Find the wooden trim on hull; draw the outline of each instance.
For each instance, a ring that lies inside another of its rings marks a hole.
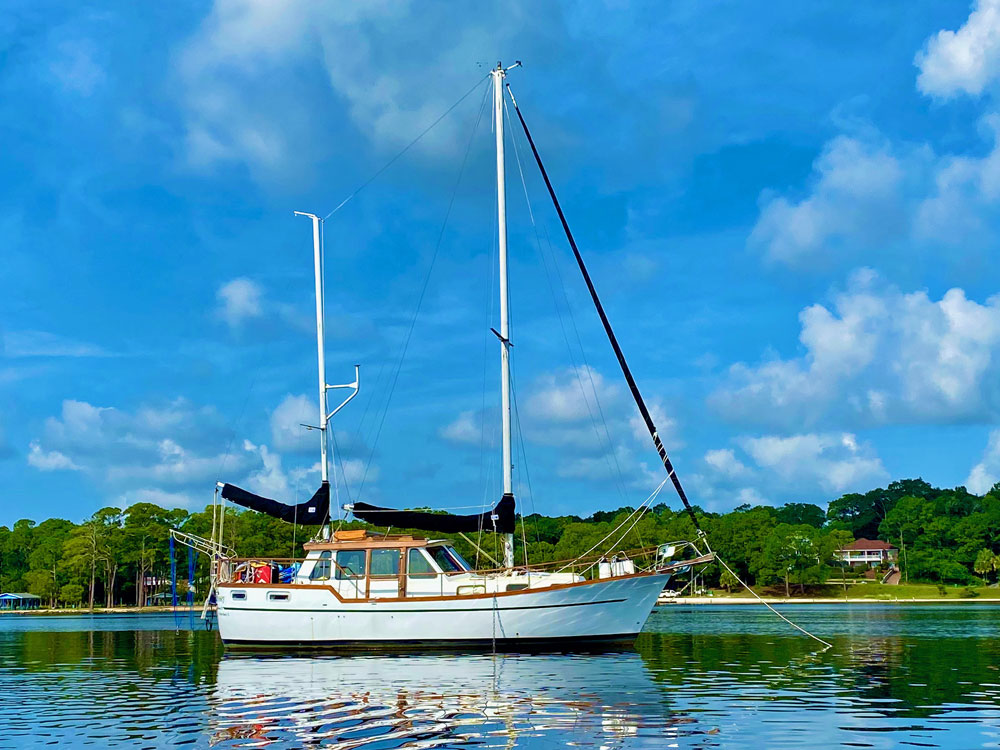
[[[630,648],[638,636],[638,632],[599,636],[526,638],[496,638],[441,640],[387,640],[383,641],[363,640],[299,641],[267,641],[224,639],[223,643],[227,648],[258,651],[277,650],[323,650],[412,651],[420,650],[451,651],[468,651],[543,652],[564,652],[585,651],[604,648]]]
[[[541,609],[561,609],[565,608],[611,604],[626,602],[624,598],[542,605],[532,605],[505,607],[450,608],[446,609],[439,608],[423,609],[414,608],[392,609],[379,609],[377,614],[400,613],[410,614],[423,613],[448,614],[458,612],[500,612]],[[307,612],[328,615],[358,613],[370,614],[374,611],[370,609],[321,609],[317,608],[305,609],[254,607],[223,607],[225,612],[266,612],[274,614],[287,613],[302,613]],[[420,602],[420,598],[415,598],[408,601],[415,604]]]

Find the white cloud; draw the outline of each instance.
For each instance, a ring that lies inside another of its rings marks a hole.
[[[1000,430],[992,430],[989,437],[988,444],[979,463],[972,468],[965,482],[965,486],[972,493],[982,495],[989,491],[996,482],[1000,481]]]
[[[516,9],[510,9],[491,24],[478,13],[405,2],[328,3],[318,5],[295,0],[275,4],[266,0],[216,0],[211,13],[179,52],[177,63],[180,96],[184,110],[188,160],[193,166],[206,167],[224,163],[243,163],[269,174],[306,168],[329,146],[329,130],[342,122],[327,112],[331,100],[342,107],[342,113],[363,137],[383,148],[398,148],[438,117],[482,73],[474,64],[498,45],[498,37],[510,37],[518,26]],[[416,150],[441,156],[454,153],[462,139],[458,135],[462,123],[448,117],[419,142]],[[330,88],[324,91],[313,86],[316,74],[324,77]],[[439,44],[440,30],[445,21],[449,27],[448,44]],[[413,86],[414,60],[418,60],[420,86]],[[470,110],[478,103],[478,97],[471,97]]]
[[[315,425],[318,420],[318,407],[305,396],[288,394],[271,414],[270,422],[273,445],[279,450],[303,451],[317,448],[319,440],[317,432],[308,430],[301,425]]]
[[[262,302],[263,291],[258,283],[246,278],[236,278],[222,285],[217,292],[217,299],[219,303],[217,310],[218,315],[232,328],[237,328],[247,321],[252,319],[261,317],[263,313]]]
[[[881,461],[868,446],[859,444],[855,436],[849,433],[810,433],[788,436],[768,436],[740,439],[741,446],[760,468],[770,471],[784,481],[805,487],[818,486],[825,490],[839,493],[866,486],[889,477]]]
[[[46,451],[42,449],[38,442],[31,442],[28,459],[28,464],[42,471],[48,471],[71,470],[77,471],[81,469],[67,456],[59,451]]]
[[[705,463],[721,476],[733,479],[745,476],[750,473],[748,467],[738,459],[732,449],[718,449],[707,451],[704,457]]]
[[[108,352],[98,346],[89,343],[72,340],[49,332],[30,330],[4,332],[2,336],[2,355],[12,358],[37,357],[100,357],[109,356]]]
[[[991,113],[981,119],[979,125],[984,137],[991,145],[991,150],[982,157],[948,156],[939,159],[933,178],[933,184],[928,186],[926,193],[917,206],[914,221],[914,238],[919,241],[932,241],[947,245],[980,244],[995,237],[996,233],[991,227],[1000,197],[1000,116]]]
[[[764,193],[759,218],[748,239],[748,245],[772,261],[793,265],[825,261],[831,247],[839,247],[841,254],[856,245],[874,246],[887,241],[902,231],[907,221],[904,187],[908,172],[922,159],[919,154],[904,156],[895,154],[889,144],[879,139],[840,135],[828,142],[814,164],[814,183],[808,195],[797,201],[771,193]]]
[[[526,439],[536,444],[573,449],[558,463],[557,474],[566,478],[621,482],[625,487],[649,490],[663,479],[663,471],[658,465],[652,469],[638,457],[644,453],[654,455],[649,434],[631,399],[620,385],[610,382],[598,371],[586,365],[541,375],[529,390],[531,394],[521,410]],[[680,446],[676,421],[667,416],[659,400],[652,397],[647,403],[661,439],[669,451]]]
[[[476,423],[474,411],[462,411],[455,420],[439,430],[439,436],[450,442],[460,444],[477,444],[481,442],[482,434],[481,425]]]
[[[924,48],[916,55],[915,63],[921,71],[916,82],[920,91],[928,95],[947,98],[963,92],[976,97],[1000,75],[1000,2],[996,0],[977,0],[974,9],[964,24],[956,31],[942,30],[928,40]]]
[[[853,275],[847,291],[834,296],[832,306],[813,305],[800,312],[802,356],[765,361],[757,365],[738,363],[729,368],[728,382],[710,396],[710,403],[730,421],[790,428],[825,421],[865,425],[923,421],[954,422],[1000,418],[1000,295],[981,303],[968,299],[962,289],[951,289],[936,301],[923,291],[905,293],[884,284],[869,270]]]
[[[559,423],[579,422],[590,418],[598,413],[598,403],[603,404],[618,400],[621,390],[618,386],[607,384],[601,374],[589,366],[579,366],[556,373],[545,375],[539,378],[525,404],[525,410],[533,416],[545,421]]]

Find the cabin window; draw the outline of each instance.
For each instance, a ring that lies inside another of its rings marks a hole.
[[[268,597],[269,601],[288,601],[290,598],[289,594],[284,592],[269,592]]]
[[[408,553],[408,576],[416,578],[429,577],[433,577],[438,574],[430,562],[419,548],[411,548]]]
[[[444,573],[462,572],[469,569],[468,565],[453,549],[440,546],[427,548],[428,552]]]
[[[506,585],[506,589],[505,590],[509,592],[514,591],[519,591],[528,589],[529,585],[526,583],[511,583]]]
[[[373,549],[371,553],[371,560],[370,575],[374,577],[378,576],[387,577],[397,577],[399,572],[401,553],[399,548],[390,548],[388,549]]]
[[[320,555],[319,559],[316,561],[310,574],[310,580],[329,580],[331,576],[331,551],[323,551]]]
[[[246,592],[242,591],[233,591],[230,597],[234,600],[246,600]]]
[[[336,560],[337,566],[335,578],[339,580],[342,580],[364,576],[365,572],[365,550],[341,550],[337,552]]]

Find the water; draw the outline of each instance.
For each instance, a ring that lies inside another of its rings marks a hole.
[[[263,748],[329,747],[374,750],[458,747],[726,748],[935,747],[962,749],[1000,745],[1000,607],[988,605],[872,605],[788,607],[791,617],[834,643],[825,653],[762,608],[741,606],[663,607],[654,613],[634,650],[580,655],[243,656],[225,652],[214,632],[185,630],[191,621],[170,615],[73,617],[2,616],[0,624],[0,747]]]

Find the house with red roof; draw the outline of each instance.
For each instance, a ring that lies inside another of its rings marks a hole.
[[[839,559],[853,566],[862,566],[875,567],[885,564],[895,563],[898,556],[898,549],[885,541],[860,538],[838,551]]]

